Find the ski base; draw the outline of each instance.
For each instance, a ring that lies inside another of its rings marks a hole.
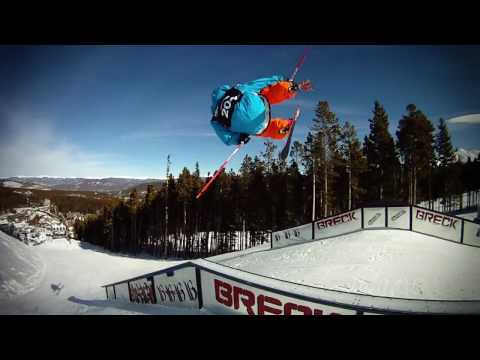
[[[286,143],[284,147],[280,153],[280,160],[285,161],[288,156],[290,148],[291,142],[292,137],[295,126],[300,115],[300,109],[301,108],[297,107],[294,117],[294,122],[291,129]]]

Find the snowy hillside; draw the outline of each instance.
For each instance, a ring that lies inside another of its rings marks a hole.
[[[313,286],[350,292],[383,296],[424,299],[453,300],[467,300],[480,299],[480,249],[461,245],[409,231],[395,230],[377,230],[360,232],[305,244],[278,249],[268,249],[264,244],[262,251],[253,252],[250,248],[250,254],[237,253],[236,257],[217,257],[208,259],[228,266],[258,274]]]
[[[471,161],[474,161],[479,156],[480,152],[480,150],[472,149],[467,149],[459,148],[455,153],[456,162],[457,161],[464,163],[468,162],[469,157]]]
[[[6,180],[8,181],[0,181],[0,184],[8,188],[28,189],[33,190],[31,189],[42,190],[50,190],[49,188],[43,185],[37,184],[32,183],[24,181],[25,182],[12,181]]]
[[[32,247],[27,246],[18,240],[0,232],[0,314],[204,314],[206,311],[169,308],[159,306],[143,305],[106,301],[105,291],[101,285],[176,265],[179,261],[167,261],[149,258],[139,258],[115,255],[93,246],[76,241],[69,242],[63,239],[53,240],[43,245]]]
[[[66,191],[93,191],[109,193],[116,193],[139,186],[144,184],[157,182],[160,180],[154,179],[113,178],[92,179],[84,178],[71,178],[49,177],[11,177],[3,181],[3,186],[7,187],[31,189],[61,190]]]
[[[19,188],[20,188],[24,185],[20,183],[19,182],[9,181],[4,181],[3,184],[4,187]]]
[[[44,274],[45,268],[44,262],[38,254],[33,249],[14,238],[8,236],[0,232],[0,300],[13,298],[16,296],[25,294],[33,290],[38,286],[42,279]]]

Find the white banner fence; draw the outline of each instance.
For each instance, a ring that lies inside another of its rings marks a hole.
[[[271,247],[276,248],[324,239],[364,230],[389,229],[396,229],[413,231],[464,245],[480,247],[480,224],[457,216],[448,215],[418,206],[386,206],[382,207],[363,207],[325,218],[293,228],[272,232]]]

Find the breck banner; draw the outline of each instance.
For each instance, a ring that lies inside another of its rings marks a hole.
[[[201,276],[203,296],[203,306],[207,309],[219,314],[271,315],[329,315],[356,314],[355,310],[325,305],[319,303],[300,300],[295,298],[241,283],[206,271],[202,271]]]

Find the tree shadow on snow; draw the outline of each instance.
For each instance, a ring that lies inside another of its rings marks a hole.
[[[113,308],[125,311],[136,312],[134,313],[149,315],[200,315],[199,310],[189,309],[185,309],[173,308],[159,305],[141,304],[137,304],[119,301],[103,300],[86,300],[80,299],[74,296],[70,296],[67,300],[74,303],[91,307],[105,308]],[[91,314],[96,314],[93,310]]]
[[[144,253],[134,254],[115,252],[106,249],[96,245],[94,245],[84,241],[80,241],[79,244],[80,248],[87,250],[93,251],[116,257],[131,258],[139,259],[144,260],[157,260],[168,261],[186,261],[186,259],[174,258],[164,258],[156,257],[152,255]]]

